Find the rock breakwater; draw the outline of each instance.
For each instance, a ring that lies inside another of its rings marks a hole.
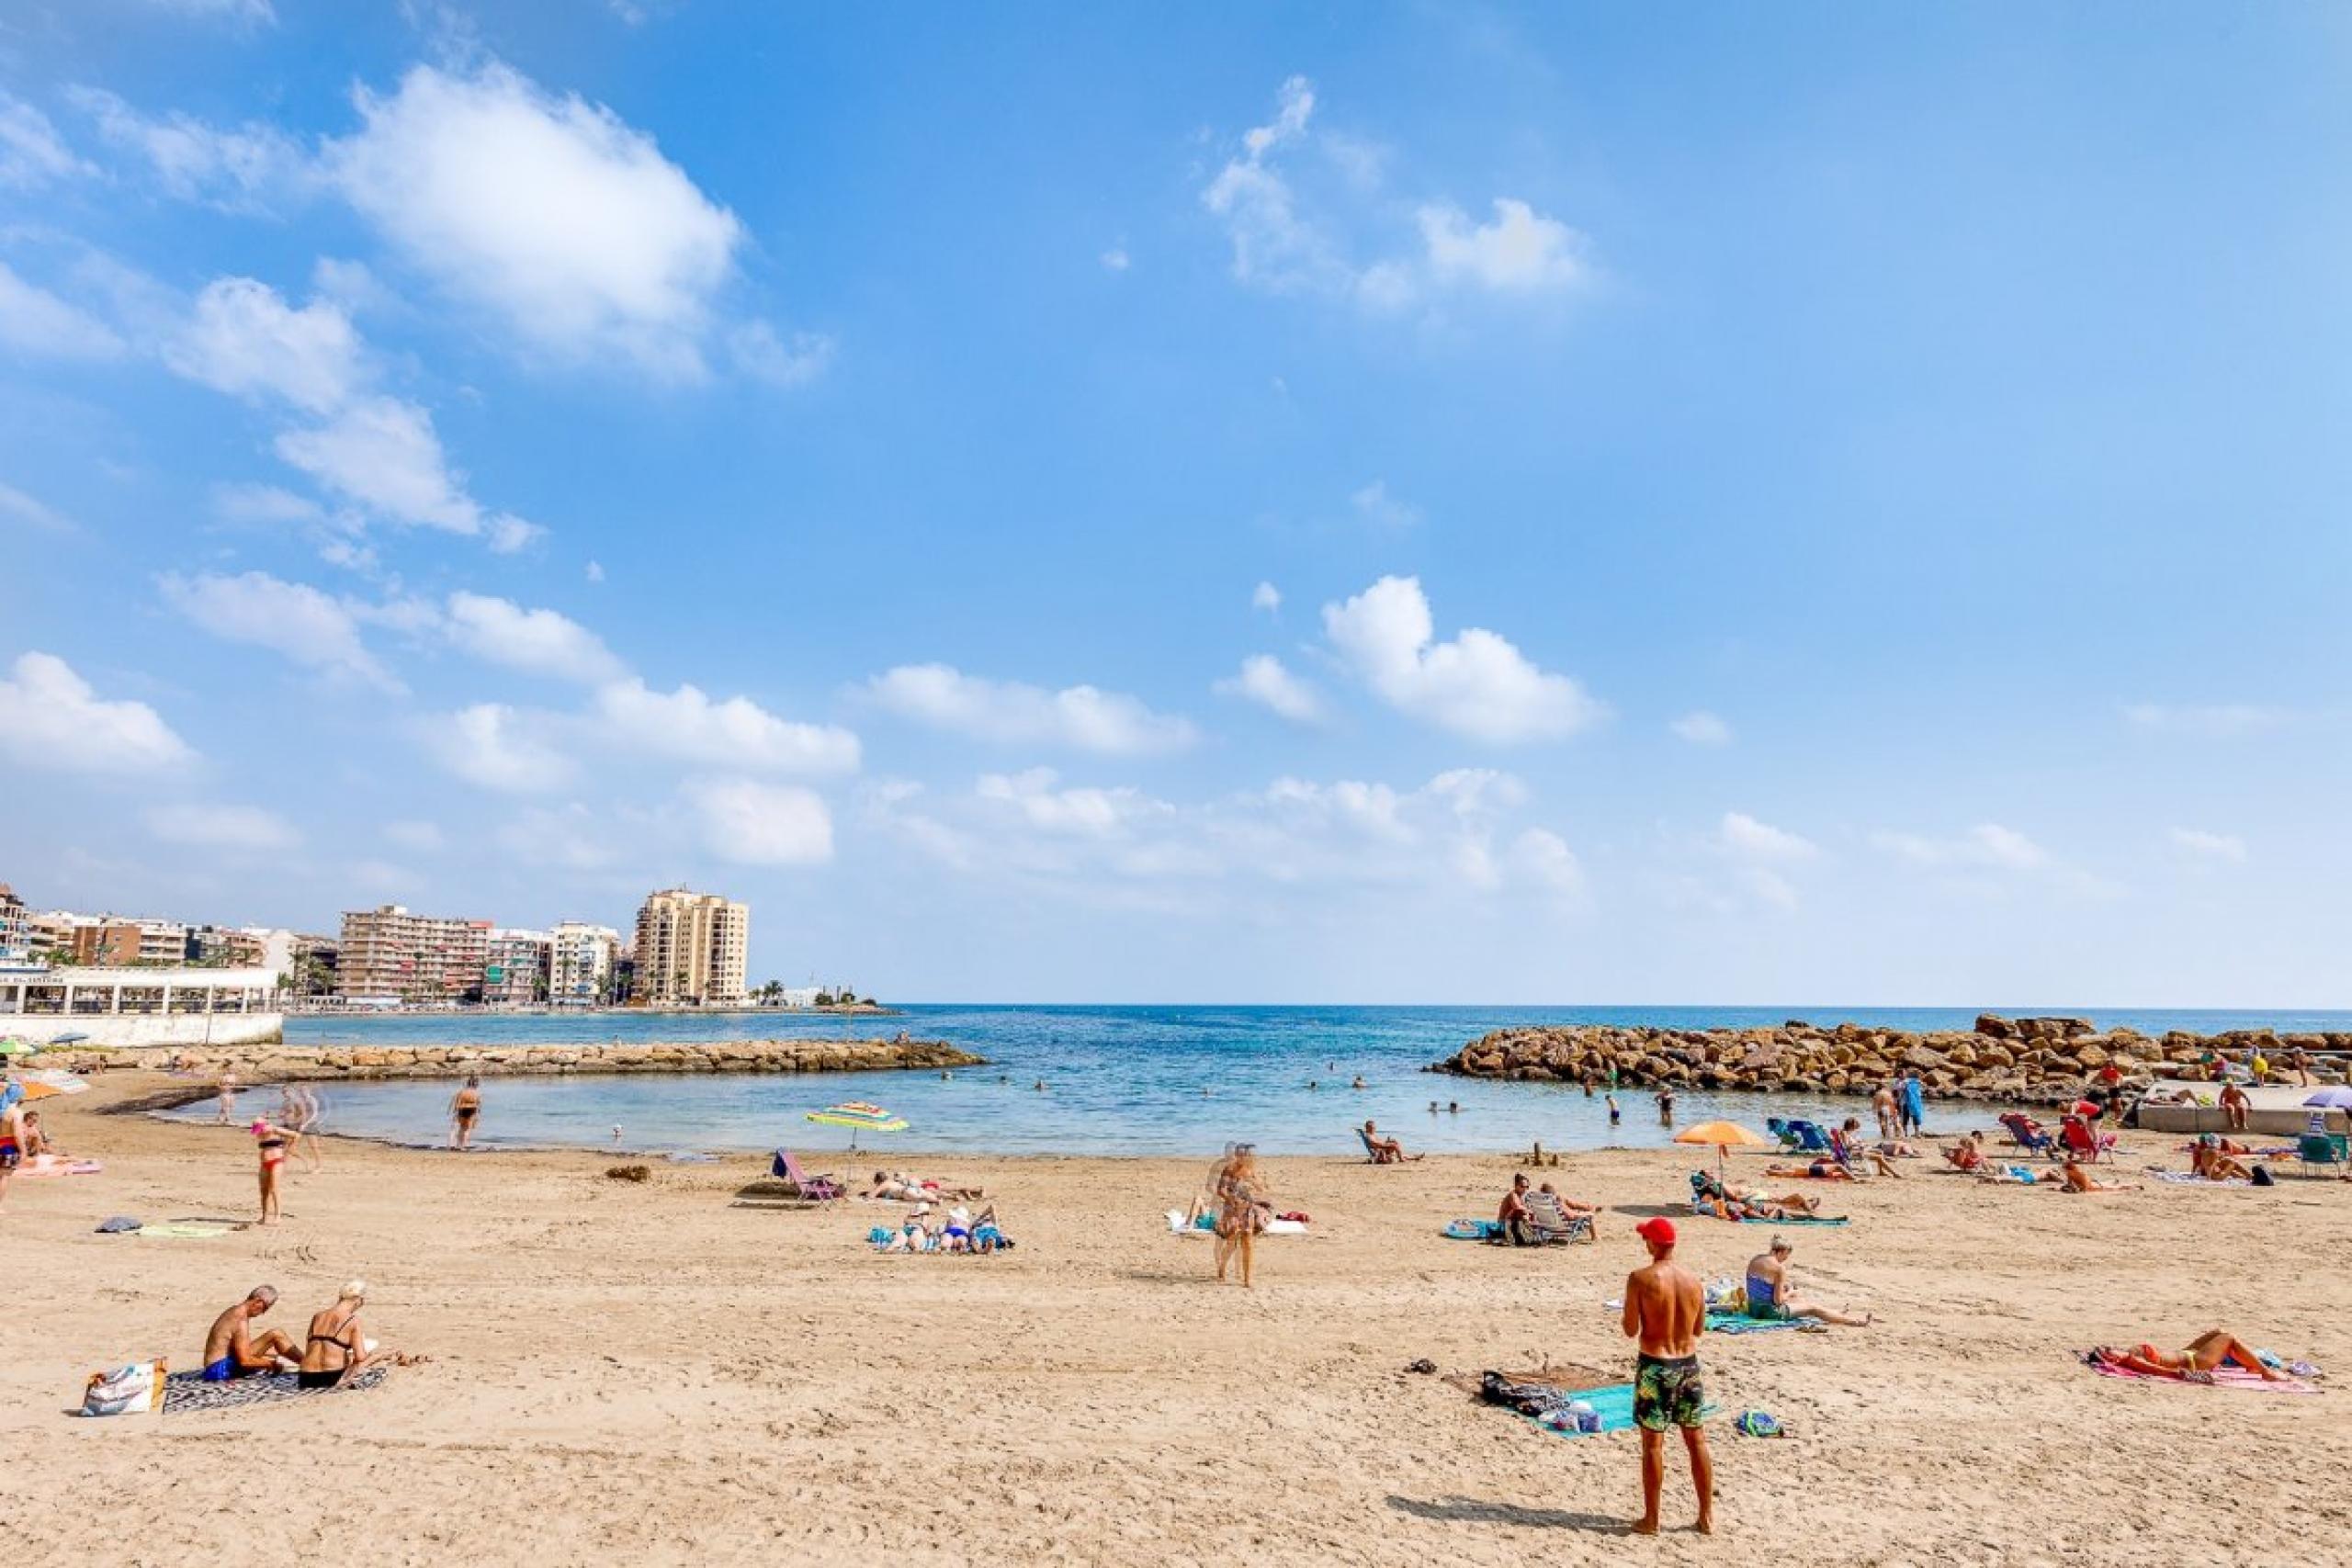
[[[2242,1061],[2259,1051],[2277,1071],[2299,1050],[2313,1055],[2312,1082],[2345,1082],[2343,1058],[2317,1058],[2316,1053],[2352,1051],[2352,1033],[2284,1034],[2263,1029],[2204,1035],[2177,1032],[2152,1037],[2126,1028],[2101,1030],[2089,1019],[2072,1017],[2007,1018],[1987,1013],[1968,1032],[1908,1032],[1849,1022],[1825,1026],[1793,1019],[1778,1027],[1703,1030],[1578,1025],[1509,1029],[1484,1035],[1429,1070],[1489,1078],[1607,1083],[1613,1070],[1618,1085],[1867,1095],[1891,1077],[1916,1070],[1931,1096],[2042,1105],[2070,1099],[2111,1063],[2130,1088],[2199,1066],[2213,1053]]]
[[[308,1080],[441,1077],[470,1073],[490,1076],[650,1073],[798,1073],[955,1067],[982,1065],[983,1059],[941,1042],[871,1040],[765,1040],[599,1044],[289,1046],[280,1043],[136,1051],[44,1053],[40,1062],[87,1075],[125,1068],[165,1071],[213,1080],[228,1071],[247,1083]]]

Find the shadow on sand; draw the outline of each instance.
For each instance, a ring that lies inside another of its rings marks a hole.
[[[1495,1524],[1546,1529],[1563,1529],[1612,1535],[1630,1535],[1630,1522],[1621,1517],[1549,1508],[1536,1508],[1457,1497],[1436,1500],[1413,1499],[1392,1495],[1385,1500],[1392,1508],[1419,1518],[1441,1522]]]

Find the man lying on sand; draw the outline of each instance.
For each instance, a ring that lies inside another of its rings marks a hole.
[[[203,1353],[203,1381],[217,1382],[271,1372],[295,1371],[300,1356],[293,1340],[280,1330],[266,1330],[256,1338],[252,1332],[252,1321],[270,1310],[278,1296],[273,1286],[260,1285],[218,1316],[207,1335]]]
[[[2096,1348],[2092,1355],[2100,1361],[2150,1376],[2173,1378],[2189,1382],[2211,1382],[2214,1371],[2232,1364],[2267,1382],[2292,1381],[2264,1364],[2256,1353],[2235,1337],[2217,1328],[2199,1336],[2176,1355],[2144,1343],[2133,1348]]]
[[[1821,1158],[1804,1166],[1772,1166],[1766,1168],[1766,1174],[1783,1179],[1803,1179],[1844,1181],[1854,1181],[1861,1179],[1856,1173],[1831,1158]]]
[[[1767,1251],[1749,1260],[1746,1269],[1746,1315],[1751,1318],[1772,1321],[1808,1317],[1839,1326],[1869,1326],[1873,1316],[1867,1313],[1859,1318],[1844,1315],[1812,1303],[1797,1299],[1787,1266],[1793,1246],[1786,1237],[1774,1235]]]
[[[897,1172],[876,1171],[871,1187],[858,1195],[864,1199],[915,1202],[928,1202],[937,1199],[966,1200],[983,1198],[985,1194],[981,1188],[922,1180]]]
[[[1725,1220],[1765,1219],[1773,1220],[1807,1219],[1818,1216],[1819,1198],[1797,1192],[1775,1197],[1756,1190],[1733,1189],[1715,1176],[1703,1170],[1691,1173],[1694,1207]]]

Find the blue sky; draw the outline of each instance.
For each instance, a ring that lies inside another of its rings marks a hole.
[[[331,929],[337,910],[385,899],[512,924],[628,919],[645,889],[683,880],[752,901],[754,977],[835,977],[913,998],[2352,1005],[2344,968],[2346,721],[2352,108],[2344,18],[2324,8],[1709,6],[1670,15],[1456,6],[1000,9],[922,17],[682,0],[458,6],[259,0],[14,0],[0,20],[0,749],[10,780],[0,872],[34,903]]]

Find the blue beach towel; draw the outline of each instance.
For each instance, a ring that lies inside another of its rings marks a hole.
[[[1710,1310],[1705,1319],[1705,1332],[1709,1334],[1739,1335],[1766,1331],[1794,1328],[1817,1324],[1819,1320],[1811,1318],[1785,1319],[1763,1319],[1749,1317],[1745,1313]]]
[[[1602,1386],[1572,1393],[1568,1399],[1590,1406],[1600,1417],[1599,1433],[1588,1432],[1570,1427],[1556,1426],[1543,1417],[1523,1417],[1547,1433],[1568,1438],[1605,1434],[1633,1429],[1635,1390],[1632,1382]],[[1720,1411],[1712,1400],[1702,1406],[1702,1418],[1711,1419]]]
[[[1503,1234],[1499,1221],[1480,1220],[1464,1218],[1453,1221],[1443,1227],[1442,1235],[1448,1239],[1483,1241],[1495,1239]]]

